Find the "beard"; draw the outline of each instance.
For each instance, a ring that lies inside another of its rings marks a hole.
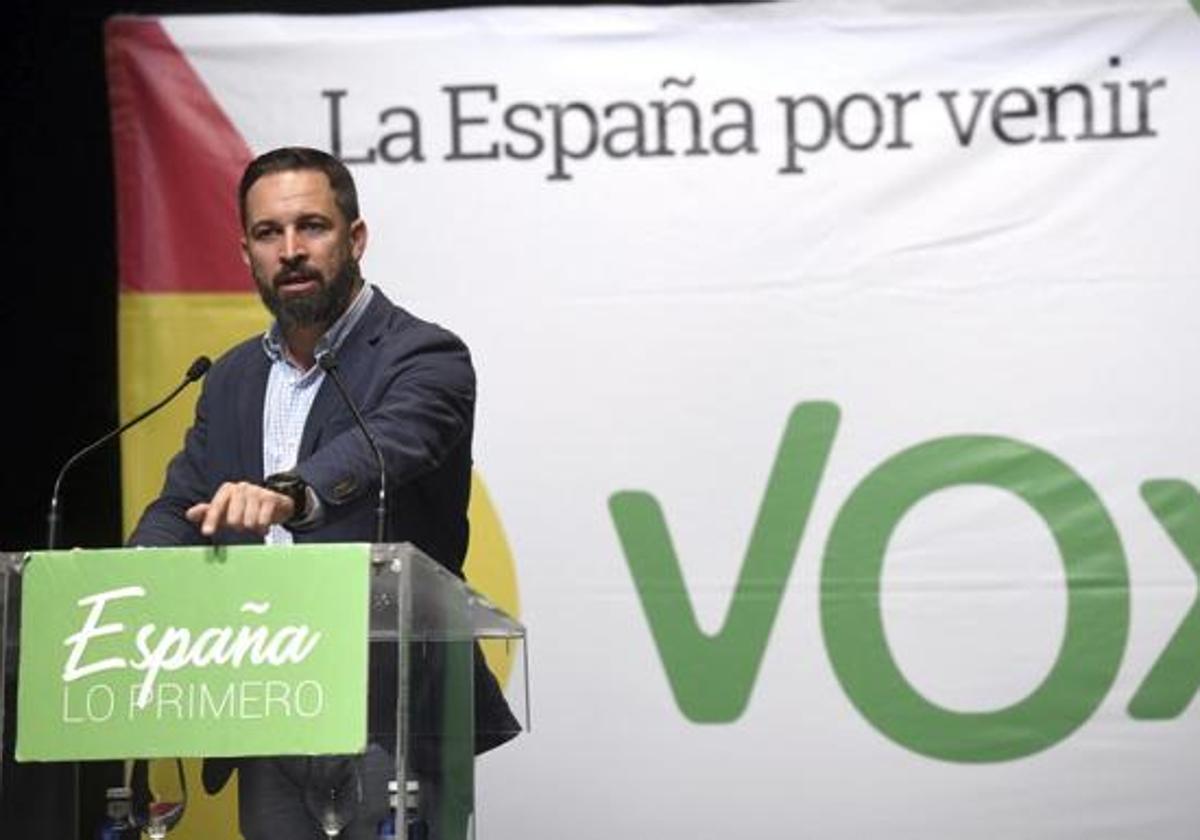
[[[310,267],[302,267],[295,269],[282,269],[271,278],[265,279],[255,272],[256,285],[263,303],[276,319],[285,333],[294,328],[314,326],[328,328],[347,309],[354,291],[359,287],[362,279],[358,262],[348,257],[328,283],[318,270]],[[311,295],[282,297],[278,290],[281,283],[310,280],[317,284],[317,288]]]

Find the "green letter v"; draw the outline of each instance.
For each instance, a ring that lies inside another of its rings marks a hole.
[[[610,511],[673,692],[683,715],[696,722],[730,722],[744,712],[769,637],[838,425],[838,408],[832,403],[800,403],[789,417],[724,623],[719,632],[709,637],[698,625],[660,505],[650,493],[624,490],[610,497]]]

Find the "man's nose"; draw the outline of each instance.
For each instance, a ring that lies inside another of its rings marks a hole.
[[[293,263],[303,260],[307,255],[302,238],[298,234],[296,230],[288,227],[284,232],[282,260],[286,262]]]

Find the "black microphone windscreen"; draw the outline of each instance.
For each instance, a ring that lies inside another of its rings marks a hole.
[[[317,355],[316,360],[320,367],[327,372],[333,370],[337,367],[337,360],[335,354],[331,349]]]
[[[205,375],[212,366],[212,362],[209,357],[202,355],[195,359],[188,369],[185,375],[185,379],[189,382],[196,381]]]

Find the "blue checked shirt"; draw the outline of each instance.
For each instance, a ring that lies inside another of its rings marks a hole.
[[[307,370],[300,369],[285,351],[282,334],[277,322],[263,335],[263,349],[271,361],[263,412],[263,455],[264,477],[296,467],[300,442],[308,415],[325,376],[325,372],[317,363]],[[315,349],[315,356],[330,350],[337,351],[362,316],[374,294],[373,286],[365,285],[342,315],[319,340]],[[271,525],[265,539],[267,544],[281,545],[293,543],[292,532],[279,525]],[[309,520],[319,519],[319,500],[315,500],[318,507]]]

